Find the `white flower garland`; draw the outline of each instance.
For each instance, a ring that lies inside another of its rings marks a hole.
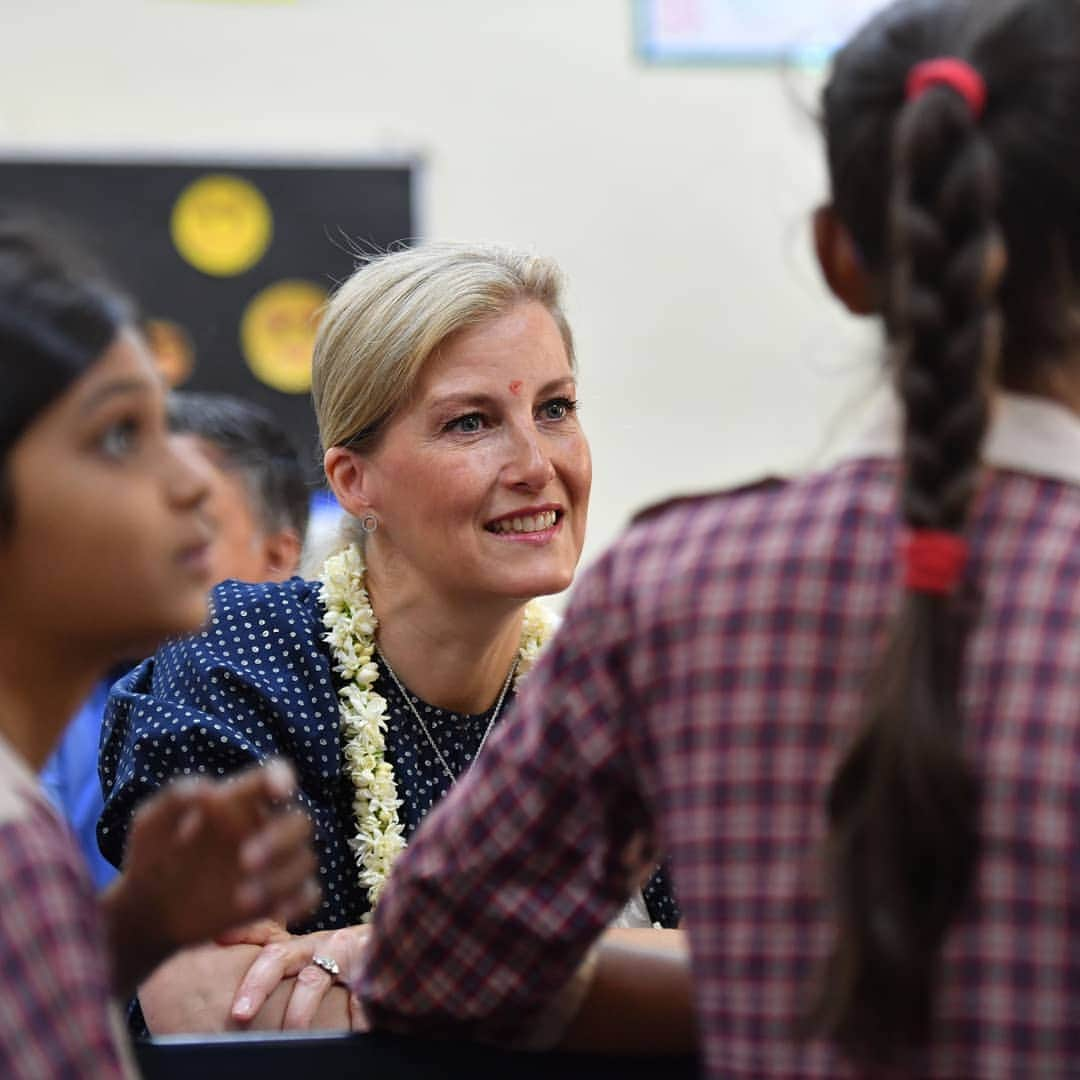
[[[354,789],[353,807],[358,831],[349,843],[360,870],[359,882],[367,891],[370,908],[363,921],[370,920],[393,862],[407,845],[398,813],[400,801],[391,764],[385,760],[386,699],[373,688],[379,674],[373,655],[377,622],[364,582],[366,566],[360,548],[355,543],[326,559],[321,574],[321,598],[324,608],[324,641],[331,647],[335,670],[343,680],[339,698],[345,761]],[[540,604],[532,601],[525,609],[514,690],[533,665],[555,626],[555,617]]]

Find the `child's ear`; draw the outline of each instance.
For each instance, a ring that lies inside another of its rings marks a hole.
[[[876,314],[879,309],[874,281],[864,266],[850,232],[840,220],[831,204],[826,204],[816,210],[813,217],[814,239],[818,262],[829,289],[851,313],[859,316]]]
[[[302,551],[301,539],[293,529],[286,528],[267,535],[263,541],[263,554],[265,574],[265,580],[282,582],[297,573]]]

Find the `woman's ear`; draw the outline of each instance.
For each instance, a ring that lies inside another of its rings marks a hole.
[[[874,281],[864,266],[848,229],[840,220],[831,204],[826,204],[816,210],[813,217],[814,240],[818,262],[829,289],[851,313],[861,316],[877,314],[879,309]]]
[[[342,508],[351,515],[358,518],[371,511],[373,506],[368,496],[368,482],[365,459],[356,451],[342,446],[334,446],[325,451],[324,458],[324,470],[329,484]]]

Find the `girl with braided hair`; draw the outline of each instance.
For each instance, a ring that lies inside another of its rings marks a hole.
[[[590,979],[590,944],[626,894],[634,857],[646,861],[652,843],[670,853],[692,951],[697,1027],[710,1077],[1063,1076],[1080,1072],[1080,329],[1080,5],[1072,0],[912,0],[885,9],[838,54],[823,100],[832,201],[814,217],[818,255],[829,286],[853,312],[881,318],[896,398],[847,459],[822,474],[673,505],[643,519],[580,580],[561,631],[483,759],[425,824],[386,885],[367,950],[336,946],[346,980],[377,1027],[504,1039],[553,1038]]]

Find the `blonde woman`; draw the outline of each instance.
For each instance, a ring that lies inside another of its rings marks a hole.
[[[187,770],[221,774],[275,752],[295,762],[305,806],[313,818],[324,901],[312,920],[292,928],[306,938],[258,928],[247,940],[268,945],[231,1001],[256,952],[253,944],[189,955],[162,972],[140,995],[152,1030],[217,1030],[232,1020],[273,1025],[348,1024],[345,994],[328,994],[335,961],[317,952],[320,933],[364,921],[376,903],[390,867],[424,817],[483,752],[489,735],[506,714],[552,626],[534,597],[563,591],[573,578],[584,538],[591,474],[590,452],[577,415],[576,366],[571,332],[559,304],[560,275],[550,260],[493,247],[430,245],[375,258],[348,280],[332,299],[321,323],[314,359],[313,392],[329,483],[350,520],[347,546],[326,560],[320,581],[254,586],[226,582],[214,595],[214,617],[202,634],[167,647],[118,685],[106,724],[101,763],[107,798],[101,833],[105,855],[118,860],[132,809],[171,775]],[[677,913],[663,881],[648,886],[640,924],[676,925]],[[259,1014],[266,993],[304,969],[295,994],[286,983]]]

